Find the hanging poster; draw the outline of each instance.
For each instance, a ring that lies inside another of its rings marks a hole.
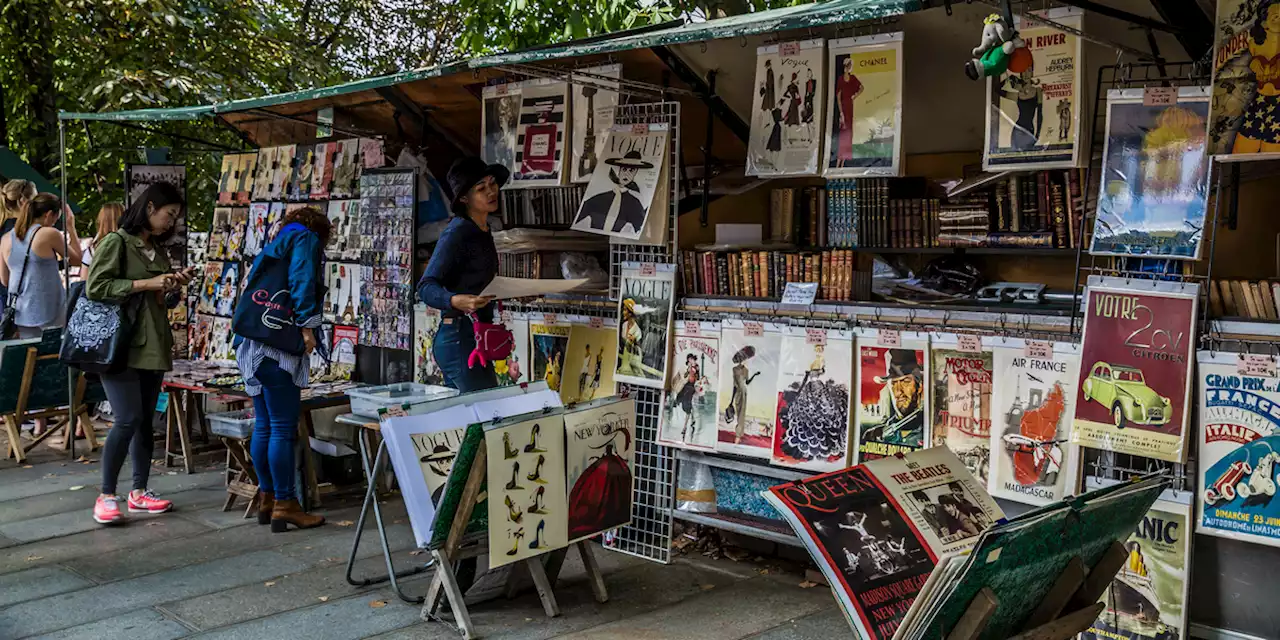
[[[256,170],[250,200],[259,201],[271,200],[272,196],[272,188],[275,178],[278,151],[276,147],[259,148],[256,164]]]
[[[359,265],[351,263],[330,263],[326,265],[328,274],[326,284],[328,288],[326,293],[324,315],[325,321],[337,324],[354,325],[359,319],[361,310],[360,305],[361,269]]]
[[[572,138],[571,183],[589,182],[599,163],[606,132],[613,128],[615,109],[619,102],[618,81],[622,76],[622,64],[612,64],[582,69],[579,73],[591,75],[574,75],[572,112],[573,122],[571,129]]]
[[[248,209],[244,207],[234,207],[229,210],[230,215],[228,225],[224,230],[223,254],[225,259],[238,261],[243,258],[243,247],[248,224]]]
[[[212,314],[216,313],[217,302],[219,298],[219,293],[223,268],[223,262],[211,260],[205,263],[199,295],[196,307],[196,313],[207,314]]]
[[[571,324],[562,373],[562,381],[559,391],[562,403],[566,405],[579,402],[585,402],[614,395],[615,387],[613,376],[616,368],[617,320],[613,318],[603,319],[595,318],[599,326],[592,326],[592,319],[582,316],[572,316],[567,319]]]
[[[441,386],[445,385],[443,373],[435,360],[433,352],[433,343],[441,325],[442,316],[439,310],[430,307],[420,302],[414,305],[414,318],[415,342],[414,355],[415,359],[414,374],[414,382],[431,385]]]
[[[359,142],[357,138],[337,141],[334,153],[333,178],[330,188],[330,199],[347,199],[354,198],[359,195],[358,183],[360,175]]]
[[[1145,106],[1143,97],[1144,89],[1109,90],[1107,98],[1107,124],[1097,214],[1090,253],[1100,255],[1163,257],[1194,260],[1199,258],[1207,207],[1209,158],[1206,137],[1209,104],[1207,87],[1180,87],[1176,103],[1165,106]]]
[[[221,262],[221,272],[217,289],[214,314],[228,317],[232,316],[238,297],[241,263],[236,261]]]
[[[720,324],[713,322],[686,321],[677,324],[673,341],[672,366],[663,402],[663,409],[657,439],[661,445],[708,451],[715,451],[717,438],[717,407],[719,368]]]
[[[776,387],[777,418],[773,435],[771,458],[772,464],[816,471],[834,471],[848,466],[849,419],[853,384],[853,360],[854,346],[851,331],[808,328],[791,326],[784,328],[780,351],[780,364]]]
[[[306,201],[310,199],[314,170],[316,163],[316,145],[298,145],[296,149],[296,157],[295,161],[296,169],[290,181],[286,196],[289,201]]]
[[[920,449],[932,442],[929,427],[931,423],[927,392],[928,370],[928,334],[868,329],[858,329],[858,358],[855,364],[857,376],[858,400],[855,423],[858,429],[856,461],[860,463]]]
[[[829,51],[826,159],[823,174],[829,178],[880,176],[897,176],[901,174],[901,128],[903,65],[903,32],[831,40],[828,44]]]
[[[1275,57],[1280,48],[1280,4],[1250,0],[1221,0],[1217,5],[1214,57],[1213,103],[1211,113],[1209,154],[1248,154],[1280,152],[1280,131],[1272,126],[1274,113],[1280,108],[1280,90],[1274,82],[1279,63]]]
[[[567,546],[569,542],[565,442],[565,420],[560,410],[516,416],[486,428],[487,471],[489,530],[489,565],[491,569]]]
[[[288,197],[296,170],[298,145],[286,145],[277,148],[276,166],[271,187],[271,201],[285,201]]]
[[[932,402],[932,446],[945,446],[952,450],[979,481],[986,487],[990,468],[993,382],[993,353],[982,337],[966,335],[963,339],[968,343],[976,340],[977,350],[960,350],[959,337],[953,334],[934,334],[931,339]]]
[[[237,170],[238,156],[234,154],[223,154],[221,161],[216,204],[225,206],[232,204]]]
[[[514,344],[511,352],[506,359],[493,363],[499,386],[527,383],[530,379],[530,365],[529,352],[530,344],[528,315],[524,313],[504,311],[502,322],[512,334]]]
[[[251,259],[257,256],[265,245],[266,231],[270,208],[270,203],[264,202],[255,202],[250,205],[243,249],[243,254],[246,259]]]
[[[635,448],[635,426],[636,420],[635,399],[604,398],[566,410],[564,416],[565,427],[568,498],[568,536],[570,544],[630,523],[631,519],[634,476],[632,471]]]
[[[359,151],[361,160],[360,164],[362,169],[373,168],[383,168],[386,164],[386,159],[383,140],[376,138],[361,138],[359,141]]]
[[[717,399],[717,451],[767,459],[771,457],[778,408],[776,395],[783,327],[779,325],[726,318],[721,324],[721,353]]]
[[[182,165],[149,165],[125,164],[126,208],[143,195],[151,185],[161,182],[169,183],[177,189],[182,197],[184,207],[180,216],[175,220],[171,235],[161,243],[172,267],[177,268],[183,266],[186,259],[186,250],[188,226],[186,212],[187,191],[186,186],[186,167]]]
[[[661,389],[665,381],[667,360],[670,352],[669,340],[675,293],[674,264],[623,263],[622,268],[618,310],[619,328],[617,342],[617,368],[614,377],[616,381]]]
[[[272,202],[270,206],[265,222],[266,228],[263,247],[270,243],[275,237],[283,226],[283,219],[288,209],[287,205],[282,202]]]
[[[508,83],[488,86],[483,88],[482,135],[481,157],[486,163],[504,166],[514,175],[518,168],[515,161],[517,144],[517,136],[520,120],[522,83]]]
[[[252,153],[234,154],[236,158],[235,173],[233,180],[232,203],[238,206],[248,206],[251,201],[251,196],[254,185],[258,154]]]
[[[1197,532],[1272,546],[1280,546],[1280,500],[1274,500],[1280,457],[1280,379],[1240,373],[1240,354],[1201,351],[1197,353],[1199,386],[1198,465],[1201,475],[1198,497],[1200,518]]]
[[[1081,396],[1077,403],[1071,441],[1079,445],[1176,462],[1182,462],[1186,452],[1185,441],[1191,389],[1191,365],[1194,346],[1198,284],[1128,280],[1091,276],[1085,291],[1081,362],[1078,386]]]
[[[550,78],[524,81],[520,96],[521,104],[515,151],[515,170],[511,177],[510,188],[548,186],[558,186],[562,184],[566,150],[567,101],[568,83]]]
[[[333,200],[328,203],[327,214],[332,226],[332,238],[326,249],[326,256],[329,260],[358,261],[360,257],[361,245],[359,219],[359,200]]]
[[[331,349],[331,363],[330,371],[334,378],[340,380],[350,380],[356,364],[356,355],[355,348],[358,343],[358,328],[353,326],[333,326],[333,341]]]
[[[231,319],[226,317],[214,317],[211,322],[211,332],[207,347],[207,360],[228,361],[235,359],[235,351],[232,345],[234,337],[231,328]]]
[[[312,175],[310,198],[314,200],[328,200],[333,178],[333,172],[335,157],[338,143],[330,142],[317,144],[314,149],[314,164]]]
[[[226,237],[230,230],[231,209],[227,207],[215,207],[210,225],[210,230],[207,243],[206,258],[210,260],[226,260]]]
[[[1070,444],[1072,419],[1075,409],[1081,349],[1074,343],[1046,343],[1052,351],[1031,353],[1025,340],[1018,338],[1000,338],[994,351],[995,377],[999,382],[993,395],[994,419],[989,440],[992,458],[988,489],[993,496],[1033,505],[1048,505],[1076,492],[1077,483],[1079,447]]]
[[[532,359],[532,381],[545,381],[550,389],[558,393],[561,387],[570,327],[569,323],[560,321],[555,314],[532,314],[529,323],[529,337]]]
[[[640,238],[653,206],[667,154],[669,132],[667,124],[650,124],[646,129],[643,124],[637,127],[617,126],[609,130],[601,151],[601,161],[587,186],[572,227],[575,230],[608,235],[633,240]]]
[[[986,142],[982,168],[987,171],[1030,170],[1077,167],[1079,159],[1080,107],[1082,103],[1082,39],[1070,33],[1015,17],[1016,30],[1033,56],[1032,65],[1018,74],[1010,71],[987,79],[987,103]],[[1057,8],[1033,13],[1038,16],[1078,30],[1082,28],[1083,12],[1076,8]]]
[[[750,137],[748,146],[746,175],[758,176],[818,175],[824,134],[819,110],[825,103],[823,97],[825,51],[823,38],[758,46]]]

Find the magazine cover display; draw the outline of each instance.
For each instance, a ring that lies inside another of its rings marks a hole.
[[[1208,87],[1180,87],[1175,104],[1156,106],[1144,105],[1144,89],[1109,90],[1107,97],[1107,126],[1096,220],[1090,254],[1110,255],[1199,259],[1202,244],[1209,186],[1208,166],[1210,161],[1206,136],[1209,111]]]
[[[1184,460],[1192,375],[1198,284],[1090,277],[1085,292],[1079,381],[1072,440],[1075,444],[1175,462]]]
[[[333,177],[330,187],[330,198],[335,199],[350,199],[358,196],[361,167],[359,156],[359,139],[348,139],[336,142],[334,152]]]
[[[565,417],[557,410],[553,412],[541,411],[514,417],[485,428],[487,459],[489,565],[492,569],[569,545],[565,437]]]
[[[314,165],[312,175],[310,198],[314,200],[328,200],[332,184],[334,163],[338,146],[336,142],[318,143],[314,148]]]
[[[482,91],[482,135],[481,156],[486,163],[503,165],[514,175],[518,168],[516,164],[517,135],[521,114],[521,92],[523,83],[506,83],[486,86]]]
[[[414,329],[415,333],[414,348],[414,382],[425,384],[441,386],[445,383],[442,370],[435,361],[432,349],[435,337],[441,325],[442,316],[440,311],[430,307],[424,303],[419,302],[414,305]]]
[[[226,237],[230,231],[231,207],[215,207],[213,213],[206,248],[206,259],[213,260],[227,260],[226,249]]]
[[[771,463],[778,465],[817,471],[833,471],[848,466],[848,447],[852,389],[854,344],[851,331],[845,330],[796,327],[785,327],[782,333],[776,388],[777,415],[771,448]]]
[[[820,110],[825,103],[822,94],[824,82],[825,42],[822,38],[758,46],[750,134],[748,145],[746,174],[756,176],[818,175],[820,165],[823,131]]]
[[[1211,154],[1247,154],[1280,152],[1280,130],[1271,127],[1273,114],[1280,108],[1280,89],[1275,85],[1276,54],[1280,49],[1280,4],[1250,0],[1221,0],[1217,5],[1213,70],[1214,74],[1213,97],[1209,130]]]
[[[563,321],[554,314],[532,314],[529,321],[529,342],[532,358],[531,381],[545,381],[549,389],[558,393],[563,382],[563,372],[571,325],[567,322]]]
[[[566,149],[568,83],[552,79],[537,79],[525,81],[521,90],[519,120],[517,130],[515,152],[515,168],[511,176],[510,188],[557,186],[563,184]]]
[[[174,222],[173,229],[167,238],[161,243],[173,268],[185,266],[188,228],[185,206],[187,202],[186,167],[180,164],[146,165],[125,163],[126,208],[143,195],[147,188],[159,182],[166,182],[177,188],[183,200],[184,211]]]
[[[613,64],[583,69],[578,73],[591,75],[572,75],[572,149],[570,177],[572,183],[582,183],[590,180],[600,162],[606,132],[612,129],[615,116],[615,107],[619,104],[618,81],[622,76],[622,64]]]
[[[871,640],[890,640],[941,556],[963,551],[971,547],[980,533],[1005,515],[952,451],[938,447],[879,460],[769,488],[763,495],[792,526],[829,582],[848,620],[859,637]]]
[[[223,257],[228,260],[242,261],[245,237],[247,230],[249,209],[245,207],[234,207],[229,209],[229,217],[228,226],[224,229],[223,248]]]
[[[686,321],[677,324],[673,341],[672,365],[663,401],[663,408],[657,439],[660,444],[703,451],[715,451],[717,438],[717,405],[719,372],[720,324],[715,322],[697,321]]]
[[[235,359],[235,351],[232,345],[234,338],[231,328],[231,317],[213,317],[211,323],[211,332],[207,345],[206,360],[229,361]]]
[[[634,480],[632,470],[635,451],[635,400],[607,397],[566,409],[564,416],[565,427],[568,498],[568,538],[573,543],[630,523]]]
[[[1275,500],[1277,474],[1280,469],[1280,379],[1242,374],[1239,354],[1202,351],[1197,353],[1198,362],[1199,394],[1198,465],[1201,475],[1198,495],[1200,519],[1196,529],[1200,533],[1272,546],[1280,546],[1280,500]]]
[[[1020,73],[1007,72],[987,79],[988,113],[983,168],[987,171],[1069,168],[1077,166],[1079,160],[1080,108],[1083,103],[1082,84],[1082,39],[1070,33],[1015,17],[1015,29],[1033,56],[1033,63]],[[1083,29],[1083,12],[1076,8],[1057,8],[1035,12],[1035,15],[1077,30]]]
[[[1018,338],[997,339],[994,351],[994,371],[998,383],[994,392],[994,422],[990,435],[992,463],[988,489],[993,496],[1033,505],[1043,505],[1058,501],[1076,492],[1079,448],[1071,444],[1072,421],[1077,400],[1081,348],[1075,343],[1046,343],[1051,352],[1046,354],[1042,347],[1030,354],[1025,340]]]
[[[277,169],[276,165],[278,150],[274,147],[259,148],[256,163],[256,168],[251,195],[251,201],[264,201],[272,199],[272,187]]]
[[[298,145],[296,149],[295,169],[286,194],[288,200],[305,202],[311,198],[312,183],[316,161],[316,145]]]
[[[270,202],[255,202],[250,205],[248,212],[248,217],[243,248],[243,254],[246,260],[256,257],[265,246],[267,225],[270,209]]]
[[[632,263],[628,262],[622,265],[618,311],[617,366],[614,377],[616,381],[660,389],[665,384],[667,363],[670,350],[671,319],[675,302],[675,264]]]
[[[575,230],[612,236],[628,240],[637,240],[643,236],[651,214],[666,216],[665,183],[662,179],[668,154],[669,129],[666,124],[650,124],[633,127],[620,125],[608,130],[600,152],[601,158],[588,184],[572,226]]]
[[[717,414],[718,432],[716,444],[717,451],[767,459],[771,457],[773,438],[777,417],[777,379],[780,361],[783,325],[725,318],[721,325],[721,357],[717,395]]]
[[[203,267],[202,282],[197,303],[195,309],[196,313],[209,314],[215,314],[222,282],[223,262],[211,260],[205,263]]]
[[[855,362],[858,399],[856,411],[857,445],[855,460],[864,462],[925,448],[932,440],[929,430],[931,416],[928,400],[928,335],[923,333],[888,331],[862,328],[857,331],[858,358]]]
[[[277,148],[276,163],[276,168],[273,174],[270,199],[274,201],[282,201],[287,199],[296,169],[298,145],[285,145]]]
[[[616,368],[617,320],[612,318],[605,319],[582,316],[570,316],[566,320],[571,323],[562,370],[562,381],[559,389],[562,402],[566,405],[579,402],[584,402],[615,395],[614,372]]]
[[[530,357],[529,316],[521,312],[512,312],[504,310],[502,314],[504,326],[513,333],[513,347],[511,352],[505,360],[494,362],[495,372],[499,385],[508,385],[524,383],[530,381]]]
[[[903,32],[829,40],[827,135],[824,175],[829,178],[896,176],[901,175],[902,139],[901,122],[903,74]]]
[[[990,346],[983,343],[991,340],[976,336],[959,337],[954,334],[935,334],[931,336],[932,406],[932,446],[947,446],[959,457],[969,471],[985,486],[987,482],[990,469],[994,356]],[[966,343],[962,350],[961,339]]]

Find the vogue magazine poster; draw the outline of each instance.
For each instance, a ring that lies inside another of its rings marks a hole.
[[[565,82],[547,79],[524,81],[520,97],[521,103],[515,150],[515,167],[509,186],[513,188],[544,186],[558,186],[562,184],[567,142],[566,138],[568,109],[566,105],[568,86]]]
[[[619,102],[616,80],[622,78],[622,64],[612,64],[584,69],[579,73],[591,75],[573,75],[572,91],[572,150],[570,175],[572,183],[582,183],[590,180],[601,160],[600,156],[607,132],[613,128],[615,109]]]
[[[657,439],[660,444],[697,450],[712,451],[716,449],[717,431],[717,408],[720,350],[720,324],[713,322],[686,321],[677,324],[673,341],[672,369],[669,374],[663,402],[663,411]]]
[[[566,409],[564,417],[566,442],[567,482],[569,489],[568,518],[568,533],[570,544],[630,523],[632,510],[633,478],[632,468],[635,449],[635,400],[610,397]]]
[[[517,132],[520,121],[521,105],[521,82],[485,86],[482,91],[482,134],[481,157],[486,163],[503,165],[514,174],[517,169],[515,161],[517,142]]]
[[[928,334],[909,332],[886,332],[875,329],[859,329],[857,335],[858,358],[855,364],[857,374],[858,398],[855,423],[858,430],[856,461],[864,462],[924,448],[932,441],[929,430],[931,416],[928,403]],[[889,345],[888,335],[896,336],[897,345]]]
[[[934,446],[946,446],[956,454],[974,476],[985,485],[987,481],[990,464],[990,434],[992,422],[993,367],[993,355],[990,347],[983,344],[984,338],[977,336],[965,336],[965,347],[976,347],[976,350],[961,350],[960,338],[953,334],[936,334],[931,338],[932,406],[932,434]]]
[[[1280,88],[1275,83],[1275,76],[1280,64],[1275,57],[1280,48],[1280,4],[1255,0],[1220,0],[1217,4],[1213,73],[1213,96],[1209,134],[1211,154],[1241,154],[1272,153],[1280,151],[1280,131],[1270,126],[1274,121],[1269,119],[1280,107]]]
[[[754,91],[752,95],[751,125],[747,156],[746,174],[756,176],[816,175],[819,171],[823,136],[821,109],[825,103],[823,98],[825,50],[823,38],[762,46],[758,48]]]
[[[616,381],[661,389],[665,382],[668,357],[671,319],[674,305],[674,264],[623,263],[618,310],[618,329],[616,345],[617,365],[614,377]]]
[[[884,176],[898,176],[901,172],[901,118],[903,74],[903,34],[899,32],[833,40],[829,42],[828,66],[826,143],[824,173],[829,178]]]
[[[767,459],[771,457],[774,430],[777,416],[777,401],[776,394],[783,326],[778,325],[726,318],[721,324],[721,356],[717,397],[718,409],[717,418],[718,424],[717,451]]]
[[[654,197],[658,190],[666,186],[661,180],[667,157],[669,132],[666,124],[652,124],[633,127],[619,125],[608,131],[601,152],[601,158],[587,187],[572,226],[574,230],[607,235],[629,240],[641,239],[651,212],[666,216],[666,206],[654,207],[655,202],[666,203],[665,199],[659,201]]]
[[[851,331],[790,326],[784,328],[780,353],[780,362],[776,390],[777,413],[771,455],[772,464],[817,471],[833,471],[848,466],[849,417],[851,408],[854,345]]]

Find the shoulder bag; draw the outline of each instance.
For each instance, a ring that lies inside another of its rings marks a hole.
[[[16,291],[11,289],[8,293],[5,307],[0,317],[0,339],[7,340],[14,338],[16,334],[16,309],[15,304],[18,297],[21,293],[25,283],[31,250],[29,243],[24,257],[22,271]],[[15,230],[12,245],[17,243],[17,235]]]
[[[512,351],[514,346],[514,338],[512,332],[500,323],[488,323],[480,321],[475,313],[468,314],[472,322],[475,343],[475,347],[468,359],[468,368],[483,367],[493,362],[506,359]],[[501,317],[501,309],[500,304],[496,310],[497,317]]]
[[[264,254],[260,255],[250,274],[235,310],[232,321],[232,330],[237,335],[280,350],[293,355],[301,356],[306,353],[301,331],[296,322],[288,274],[290,262]],[[318,300],[323,300],[327,289],[319,280],[323,271],[317,260],[316,295]],[[317,333],[317,345],[321,341]]]
[[[127,366],[129,348],[136,329],[138,314],[146,294],[142,292],[130,294],[122,302],[94,301],[85,296],[86,281],[79,281],[71,284],[67,313],[67,324],[63,334],[60,356],[62,362],[90,373],[116,373],[124,370]],[[126,272],[128,247],[121,236],[122,246],[119,261],[119,275],[122,279]]]

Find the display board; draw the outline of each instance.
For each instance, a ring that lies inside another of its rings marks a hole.
[[[359,179],[360,199],[361,271],[359,297],[359,338],[362,345],[404,350],[412,349],[412,306],[415,300],[413,287],[414,213],[416,202],[416,172],[412,169],[371,169],[363,172]],[[335,181],[334,197],[338,197],[339,192]]]
[[[839,178],[901,175],[902,144],[902,111],[904,66],[903,55],[903,32],[831,40],[829,44],[827,92],[828,97],[824,173],[827,178]]]
[[[590,179],[572,225],[574,230],[613,236],[623,241],[653,240],[643,237],[646,229],[658,226],[665,232],[665,223],[656,224],[649,221],[656,216],[665,222],[667,199],[665,195],[669,182],[663,182],[668,162],[669,127],[664,123],[646,125],[618,126],[606,131],[600,152],[601,159]]]

